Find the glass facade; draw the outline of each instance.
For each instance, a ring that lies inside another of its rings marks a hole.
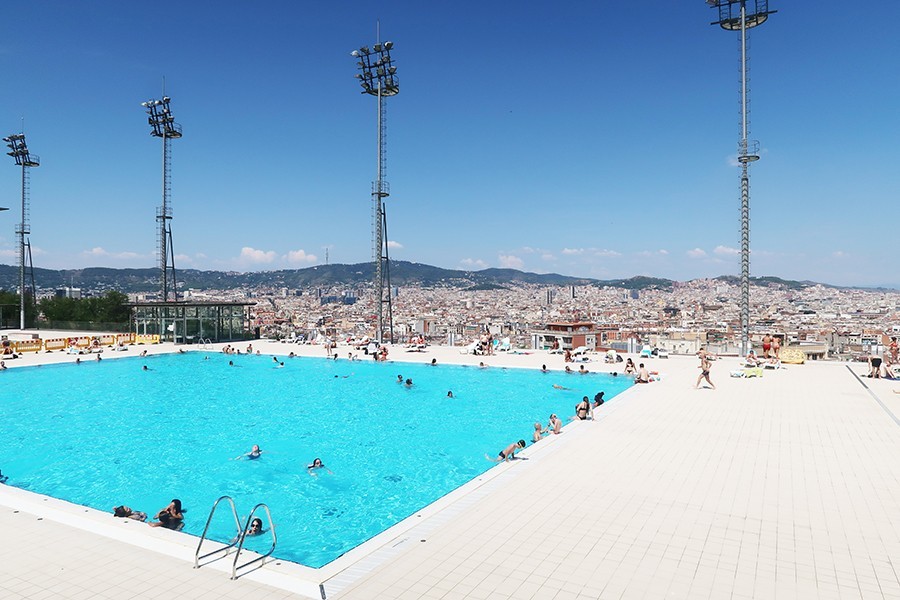
[[[160,341],[173,342],[177,344],[191,344],[206,340],[213,342],[223,342],[247,339],[249,318],[248,311],[250,304],[236,303],[171,303],[159,303],[133,304],[135,331],[137,335],[160,335]]]

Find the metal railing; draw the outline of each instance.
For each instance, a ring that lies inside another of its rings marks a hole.
[[[196,550],[194,568],[199,568],[199,561],[213,555],[224,551],[227,557],[228,550],[240,542],[242,544],[244,530],[241,529],[240,522],[233,499],[228,494],[220,497],[214,502]],[[200,553],[201,548],[206,538],[212,519],[219,504],[222,500],[227,500],[231,508],[235,523],[236,529],[236,534],[231,543],[224,547],[219,548],[201,556]]]
[[[274,524],[272,520],[270,511],[267,505],[263,503],[258,503],[252,510],[248,516],[243,530],[240,536],[240,542],[233,563],[231,580],[237,579],[237,572],[238,568],[243,568],[259,561],[263,561],[274,552],[276,546],[277,540]],[[239,566],[238,562],[246,536],[246,532],[249,528],[256,511],[261,508],[265,509],[269,525],[269,532],[271,533],[272,541],[271,547],[267,553],[257,557]]]

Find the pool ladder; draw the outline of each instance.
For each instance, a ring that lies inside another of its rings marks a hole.
[[[228,556],[230,549],[238,545],[232,565],[231,580],[236,579],[238,570],[260,561],[264,561],[274,552],[277,541],[275,526],[268,506],[262,502],[254,506],[247,518],[243,529],[234,502],[230,496],[226,495],[220,497],[214,502],[196,550],[194,568],[199,568],[201,560],[223,552],[223,557]],[[253,518],[259,509],[264,509],[266,514],[272,539],[272,545],[268,552],[240,565],[238,563],[246,537],[245,533],[249,528]],[[207,533],[216,510],[224,499],[230,506],[236,529],[235,536],[228,545],[209,552],[201,556],[200,553],[203,543],[207,538]]]

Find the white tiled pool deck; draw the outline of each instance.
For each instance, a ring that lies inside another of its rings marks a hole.
[[[494,468],[484,483],[474,484],[454,502],[443,503],[410,528],[381,535],[373,553],[353,552],[341,559],[342,567],[318,572],[328,599],[563,599],[752,598],[900,598],[900,393],[900,382],[856,378],[865,366],[825,363],[791,366],[758,379],[730,379],[736,358],[715,362],[712,377],[719,389],[692,389],[698,373],[696,358],[650,361],[663,374],[663,381],[634,388],[597,411],[597,421],[569,424],[561,435],[527,449],[524,460]],[[0,598],[286,598],[321,597],[284,574],[265,575],[270,566],[232,582],[221,568],[191,569],[195,538],[170,532],[145,531],[103,515],[64,516],[84,509],[44,506],[41,497],[0,486]],[[562,368],[562,358],[543,354],[483,357],[460,356],[455,349],[436,348],[417,355],[395,349],[390,358],[540,367]],[[253,346],[264,352],[324,355],[322,350],[260,341]],[[101,534],[107,529],[130,529],[116,540]],[[560,384],[577,375],[557,375]],[[587,367],[606,370],[596,361]]]

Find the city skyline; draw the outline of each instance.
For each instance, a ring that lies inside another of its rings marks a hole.
[[[161,96],[163,78],[185,138],[173,141],[172,194],[175,267],[247,271],[298,268],[329,262],[354,264],[371,259],[371,182],[375,177],[375,101],[359,93],[351,50],[375,42],[375,21],[381,19],[382,40],[393,40],[402,93],[388,101],[387,210],[391,257],[453,269],[496,267],[604,279],[644,275],[681,280],[737,274],[739,240],[737,35],[709,25],[716,15],[704,2],[646,10],[648,6],[524,3],[517,12],[463,2],[452,7],[399,2],[375,9],[361,3],[305,9],[283,1],[267,12],[186,8],[154,11],[102,1],[76,7],[60,1],[5,7],[10,32],[0,44],[0,60],[11,92],[0,98],[2,135],[19,132],[23,115],[29,148],[43,160],[31,176],[31,225],[35,267],[151,267],[156,263],[155,211],[160,202],[159,145],[150,137],[140,102]],[[869,17],[850,12],[837,19],[837,3],[819,2],[815,13],[773,0],[776,15],[751,35],[752,138],[761,140],[762,160],[751,168],[751,274],[859,287],[900,285],[882,257],[890,228],[875,225],[900,218],[893,192],[900,184],[889,134],[900,125],[893,103],[899,88],[883,57],[896,56],[900,41],[870,32]],[[15,265],[20,173],[8,157],[0,166],[0,211],[0,263]]]

